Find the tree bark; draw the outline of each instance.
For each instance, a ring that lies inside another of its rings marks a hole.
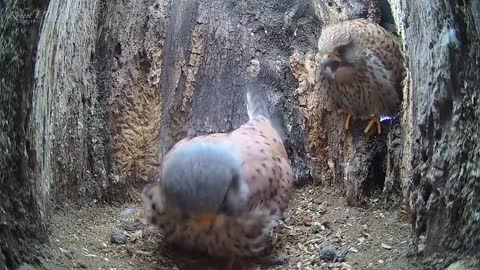
[[[38,7],[46,9],[37,45],[38,23],[17,33],[7,19],[2,26],[9,31],[11,45],[19,49],[16,56],[5,54],[6,58],[15,62],[14,68],[3,64],[6,75],[1,87],[9,92],[2,96],[2,120],[7,123],[6,132],[2,134],[2,152],[9,153],[2,161],[2,196],[8,204],[2,205],[2,219],[19,226],[18,232],[6,234],[13,241],[24,233],[43,240],[45,224],[53,205],[84,204],[94,200],[105,202],[122,202],[137,195],[131,187],[142,186],[152,178],[164,155],[174,143],[186,136],[230,131],[247,120],[243,86],[248,81],[258,81],[259,87],[264,88],[272,110],[285,129],[285,141],[298,183],[314,179],[316,183],[339,184],[343,180],[343,152],[334,149],[343,145],[339,136],[342,123],[329,116],[317,118],[316,102],[322,106],[322,98],[314,99],[312,94],[298,96],[298,80],[292,74],[313,71],[308,69],[295,70],[293,56],[313,52],[321,24],[366,15],[374,19],[378,14],[372,1],[356,1],[352,5],[344,1],[333,1],[328,5],[320,1],[170,1],[152,0],[120,2],[53,0]],[[4,251],[3,260],[12,266],[16,266],[16,249],[11,247]],[[29,6],[16,1],[6,3],[5,13],[16,13],[8,7],[21,11]],[[298,103],[297,98],[310,100],[308,110]],[[25,211],[17,211],[13,203],[28,205]],[[319,137],[315,130],[328,131],[328,137]],[[22,74],[28,79],[23,83],[16,81]],[[320,152],[330,145],[329,155]],[[14,217],[17,212],[27,214],[23,217]],[[30,228],[24,228],[26,220],[30,220]],[[27,60],[35,58],[35,66]]]
[[[446,248],[472,252],[478,243],[478,183],[478,95],[477,86],[478,36],[467,34],[479,32],[479,5],[474,1],[456,4],[451,1],[437,3],[426,1],[390,0],[407,59],[407,74],[401,119],[385,125],[383,135],[365,139],[362,132],[365,122],[352,122],[351,132],[343,130],[344,119],[314,81],[316,41],[323,25],[341,20],[366,17],[387,27],[391,24],[385,13],[385,1],[304,0],[300,1],[186,1],[147,0],[137,1],[77,1],[51,0],[44,18],[37,47],[38,24],[18,29],[11,17],[2,17],[2,46],[20,49],[2,50],[0,54],[12,64],[0,66],[3,75],[0,115],[2,156],[0,162],[2,172],[0,226],[6,221],[14,229],[0,236],[14,243],[22,234],[41,239],[52,205],[87,203],[96,200],[107,203],[124,201],[138,197],[138,189],[151,180],[168,150],[183,137],[215,132],[229,132],[247,120],[243,84],[255,80],[263,88],[276,118],[284,128],[285,142],[298,184],[311,181],[317,184],[334,186],[345,193],[350,204],[361,205],[370,191],[383,191],[386,199],[401,190],[404,197],[411,197],[416,246],[429,255]],[[18,249],[3,245],[1,259],[13,267],[17,264]],[[7,1],[2,10],[11,12],[7,7],[26,8],[20,1]],[[439,228],[448,228],[458,234],[444,236]],[[42,10],[46,4],[32,5]]]
[[[29,129],[30,123],[29,118],[32,112],[32,97],[33,73],[36,43],[38,39],[41,21],[46,5],[46,1],[1,1],[0,6],[0,129],[0,268],[13,268],[19,263],[21,258],[27,256],[33,246],[31,239],[46,240],[47,217],[45,199],[39,189],[37,179],[39,172],[37,161],[34,156],[34,145]]]
[[[353,5],[340,1],[332,1],[332,5],[314,1],[269,2],[199,1],[145,1],[130,3],[105,3],[98,1],[83,3],[57,0],[49,3],[39,42],[34,75],[35,83],[32,98],[32,113],[29,117],[28,133],[32,136],[33,154],[38,162],[40,179],[36,182],[45,206],[51,197],[59,203],[89,198],[105,201],[124,201],[132,186],[141,185],[150,180],[163,156],[175,142],[184,137],[213,132],[225,132],[234,129],[246,120],[243,86],[247,81],[257,80],[266,93],[274,111],[285,127],[286,142],[298,180],[318,178],[321,183],[332,183],[342,174],[339,160],[329,172],[321,171],[331,160],[317,158],[318,147],[306,142],[314,140],[308,129],[323,129],[330,124],[333,130],[341,126],[341,121],[315,121],[316,111],[305,111],[295,101],[297,82],[293,76],[289,58],[291,53],[312,51],[321,24],[363,15],[376,16],[371,1],[358,1]],[[339,145],[336,140],[338,134],[332,132],[334,141],[323,140],[322,145]],[[332,148],[331,157],[336,160],[343,155]],[[310,102],[322,104],[322,100],[314,100],[307,96]]]
[[[404,107],[404,117],[403,126],[405,134],[404,147],[404,155],[402,175],[407,188],[407,193],[411,191],[411,204],[415,250],[426,257],[446,257],[442,264],[450,263],[455,258],[470,255],[478,258],[478,248],[480,241],[479,211],[480,207],[480,169],[479,126],[480,106],[478,101],[479,69],[480,6],[477,1],[423,1],[391,0],[402,37],[407,60],[408,74],[408,83],[407,102]]]

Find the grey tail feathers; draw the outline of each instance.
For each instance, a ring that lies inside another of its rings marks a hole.
[[[260,115],[270,120],[271,118],[265,99],[261,90],[257,87],[251,83],[247,85],[246,93],[247,103],[247,110],[249,118],[250,119],[252,119]]]
[[[246,88],[247,108],[248,115],[250,120],[260,115],[268,119],[273,128],[277,131],[282,140],[285,140],[287,136],[286,135],[282,119],[279,115],[275,114],[270,114],[267,104],[265,96],[266,92],[262,87],[257,87],[259,86],[252,82],[247,84]]]

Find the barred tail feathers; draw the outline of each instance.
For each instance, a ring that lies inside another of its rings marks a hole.
[[[278,133],[283,141],[286,137],[285,131],[283,127],[283,122],[279,115],[275,114],[271,115],[267,105],[266,99],[264,96],[265,94],[264,89],[260,89],[252,83],[247,85],[246,91],[247,105],[247,110],[250,121],[256,117],[261,116],[265,117],[269,121],[271,125]]]
[[[264,98],[257,88],[251,84],[247,86],[246,96],[247,100],[247,109],[248,115],[250,120],[260,115],[270,120],[271,119],[266,102]]]

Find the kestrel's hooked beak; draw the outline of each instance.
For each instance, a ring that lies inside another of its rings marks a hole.
[[[205,228],[206,227],[208,227],[216,221],[217,216],[215,215],[205,215],[203,216],[199,216],[193,217],[193,221],[197,224]]]
[[[341,61],[340,57],[334,52],[330,52],[332,53],[328,53],[321,55],[320,63],[317,67],[317,69],[316,76],[318,80],[321,75],[324,75],[329,77],[334,80],[337,69],[340,65]]]

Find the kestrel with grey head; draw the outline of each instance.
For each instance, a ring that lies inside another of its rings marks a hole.
[[[276,258],[267,258],[271,249],[267,242],[270,234],[287,207],[292,194],[293,172],[279,131],[272,122],[262,96],[255,87],[249,87],[247,93],[247,109],[250,120],[229,133],[218,133],[183,139],[174,145],[164,158],[161,169],[156,182],[145,187],[143,193],[144,214],[147,222],[158,227],[162,231],[166,241],[190,249],[200,250],[215,256],[225,256],[231,259],[231,268],[235,257],[259,257],[264,262],[275,262]]]

